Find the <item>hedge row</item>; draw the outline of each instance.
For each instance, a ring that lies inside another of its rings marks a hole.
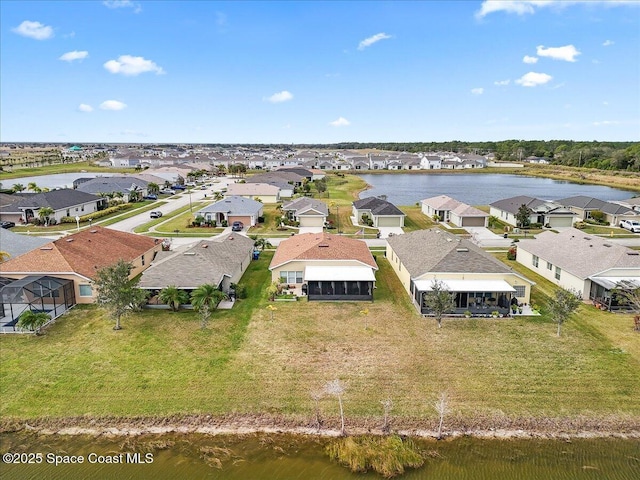
[[[107,208],[103,210],[97,211],[90,214],[84,215],[80,217],[80,222],[88,222],[90,219],[95,220],[109,215],[116,212],[132,208],[134,205],[130,203],[122,204]],[[61,218],[60,223],[76,223],[75,217],[66,216]]]

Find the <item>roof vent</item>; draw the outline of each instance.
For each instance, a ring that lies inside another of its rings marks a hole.
[[[202,244],[201,247],[204,248],[208,248],[208,244]]]
[[[69,238],[65,240],[68,242],[71,242],[75,240],[73,238]]]
[[[322,243],[317,246],[321,247],[329,247],[329,245],[330,244]]]
[[[467,248],[457,248],[456,251],[459,252],[467,252],[470,250]]]
[[[640,252],[634,251],[629,251],[628,250],[627,255],[636,256],[640,255]]]
[[[49,251],[54,249],[51,247],[41,247],[40,250]]]
[[[605,247],[611,248],[610,247],[613,245],[609,244],[606,243],[602,245]]]
[[[588,240],[587,241],[591,240],[591,237],[584,237],[584,240]]]
[[[189,256],[195,256],[195,252],[184,252],[184,254],[182,255]]]

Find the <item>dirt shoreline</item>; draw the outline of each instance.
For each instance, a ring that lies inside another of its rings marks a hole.
[[[228,415],[222,416],[200,415],[186,415],[167,417],[136,417],[128,418],[106,417],[86,417],[19,419],[0,419],[0,433],[28,432],[43,435],[73,435],[120,437],[172,434],[242,435],[255,434],[286,434],[306,436],[335,437],[340,435],[338,418],[325,419],[320,429],[316,428],[315,421],[308,418],[262,415]],[[454,438],[467,436],[489,439],[527,439],[617,438],[626,439],[640,439],[640,417],[622,416],[557,418],[549,417],[525,417],[511,418],[502,416],[471,418],[456,417],[444,420],[443,437]],[[391,432],[402,435],[424,438],[437,438],[437,425],[435,419],[415,418],[392,418]],[[347,435],[384,435],[380,419],[347,419]]]

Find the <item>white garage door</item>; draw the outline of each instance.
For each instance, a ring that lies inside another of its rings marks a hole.
[[[377,226],[380,227],[401,227],[402,225],[402,217],[379,217],[378,220]]]

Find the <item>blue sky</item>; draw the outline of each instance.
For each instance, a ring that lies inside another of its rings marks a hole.
[[[640,141],[640,1],[513,0],[509,1],[312,2],[102,1],[5,1],[0,2],[0,141],[71,142],[299,143],[447,141],[493,141],[509,139],[559,139],[617,141]]]

